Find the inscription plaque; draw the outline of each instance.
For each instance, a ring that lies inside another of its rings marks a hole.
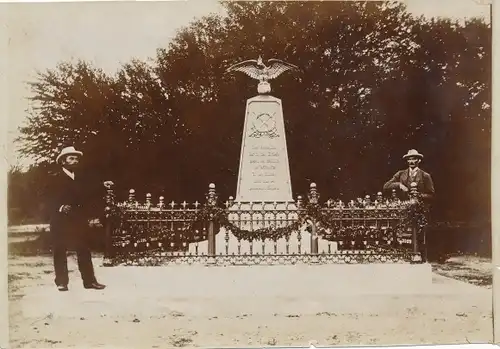
[[[292,194],[287,150],[281,99],[267,95],[259,95],[247,101],[239,171],[236,201],[292,201]]]

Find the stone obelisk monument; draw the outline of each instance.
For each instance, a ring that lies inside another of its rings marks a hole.
[[[274,79],[286,70],[297,69],[294,65],[275,59],[268,60],[269,66],[264,65],[260,56],[258,60],[248,60],[234,65],[227,69],[228,72],[235,71],[240,71],[255,79],[259,80],[258,89],[258,95],[247,100],[243,134],[241,148],[239,171],[235,201],[240,202],[258,202],[265,201],[276,202],[293,201],[282,105],[281,100],[270,95],[271,90],[269,80]]]

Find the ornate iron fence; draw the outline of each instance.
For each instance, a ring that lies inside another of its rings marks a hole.
[[[235,202],[232,197],[221,206],[214,184],[210,184],[204,203],[166,203],[161,196],[157,204],[153,204],[150,193],[142,203],[136,200],[134,190],[130,190],[128,200],[117,203],[112,185],[107,184],[106,207],[106,243],[105,265],[117,265],[122,264],[147,265],[186,264],[200,263],[216,265],[286,264],[309,263],[350,263],[421,262],[425,239],[420,238],[426,225],[425,211],[414,184],[411,189],[410,200],[400,201],[394,191],[391,197],[385,198],[378,192],[373,201],[370,196],[347,203],[330,199],[320,204],[318,189],[312,183],[306,200],[300,196],[294,202]]]

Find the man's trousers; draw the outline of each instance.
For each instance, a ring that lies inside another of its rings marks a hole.
[[[78,217],[73,218],[69,215],[59,218],[57,222],[51,224],[51,231],[53,242],[53,257],[55,273],[55,281],[56,285],[69,285],[69,279],[67,261],[67,250],[74,249],[77,254],[78,266],[84,285],[88,285],[96,282],[91,256],[91,252],[89,246],[89,229],[86,220]]]

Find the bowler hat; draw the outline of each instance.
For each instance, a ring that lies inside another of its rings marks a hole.
[[[68,155],[76,155],[83,156],[83,154],[81,151],[77,151],[74,147],[75,146],[70,146],[62,149],[59,155],[57,156],[56,160],[57,164],[63,156],[64,157]]]

